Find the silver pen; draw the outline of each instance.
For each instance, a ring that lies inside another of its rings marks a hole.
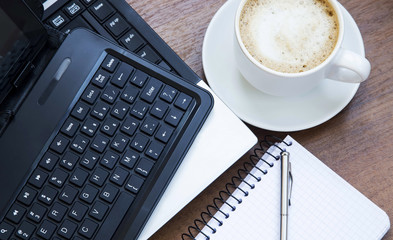
[[[291,191],[292,189],[292,182],[293,182],[291,170],[291,164],[289,160],[289,153],[285,151],[284,150],[281,154],[281,208],[280,237],[281,240],[287,240],[288,238],[288,207],[290,204],[290,193],[289,184],[291,184]]]

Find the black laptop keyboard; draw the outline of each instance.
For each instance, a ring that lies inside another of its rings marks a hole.
[[[154,176],[150,174],[154,166],[164,159],[170,145],[176,143],[175,139],[185,125],[184,121],[188,118],[195,101],[192,97],[179,90],[108,54],[89,83],[51,143],[12,206],[8,211],[4,220],[0,225],[0,239],[10,239],[14,237],[22,239],[110,239],[130,207],[137,202],[137,195],[143,190],[145,181]]]
[[[122,15],[118,12],[116,8],[111,5],[110,1],[104,0],[73,0],[66,3],[63,8],[47,18],[47,23],[51,26],[64,32],[68,33],[72,30],[79,27],[89,29],[98,33],[106,38],[115,42],[135,53],[141,57],[170,71],[175,72],[173,68],[166,62],[163,59],[153,48]]]

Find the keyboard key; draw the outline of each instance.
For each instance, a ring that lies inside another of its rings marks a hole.
[[[108,30],[105,29],[103,24],[98,21],[90,12],[86,11],[82,13],[83,18],[94,28],[95,32],[107,39],[113,42],[117,42],[116,41],[108,31]]]
[[[66,25],[67,22],[69,21],[65,14],[61,12],[59,12],[51,17],[48,22],[54,28],[58,29]]]
[[[116,103],[111,112],[111,115],[120,120],[123,120],[124,118],[127,114],[129,110],[129,105],[122,101],[120,101]]]
[[[167,143],[172,135],[174,128],[171,127],[165,124],[163,124],[157,132],[155,136],[156,138],[157,139],[163,142],[163,143]]]
[[[149,109],[149,105],[146,103],[141,101],[137,101],[131,111],[131,115],[137,118],[142,119],[143,119],[146,113],[147,113]]]
[[[123,156],[120,163],[124,166],[128,168],[128,169],[132,169],[134,166],[139,157],[139,154],[136,152],[132,150],[127,150],[125,154]]]
[[[159,119],[162,119],[164,116],[168,108],[168,105],[161,101],[158,101],[154,103],[153,107],[152,107],[150,112],[151,114]]]
[[[149,77],[147,74],[139,70],[136,70],[130,80],[130,82],[136,86],[142,88],[145,83]]]
[[[93,4],[89,9],[89,10],[98,20],[102,22],[103,21],[108,17],[114,13],[115,11],[106,1],[102,0],[100,0]]]
[[[17,224],[20,222],[26,212],[26,209],[20,205],[16,203],[12,205],[12,206],[9,210],[6,216],[7,219]]]
[[[106,84],[110,77],[111,76],[110,73],[102,69],[99,69],[95,75],[92,80],[92,83],[96,86],[102,89]]]
[[[178,125],[183,115],[183,112],[181,110],[175,109],[171,109],[168,115],[166,116],[165,121],[166,122],[175,127]]]
[[[56,202],[52,207],[49,212],[48,215],[49,218],[57,222],[61,222],[63,218],[68,210],[65,206],[61,204]]]
[[[99,100],[93,109],[91,113],[92,116],[95,117],[100,120],[103,120],[109,111],[110,110],[110,106],[107,104]]]
[[[112,203],[116,196],[119,191],[118,188],[115,187],[109,184],[107,184],[100,195],[100,198],[109,203]]]
[[[38,188],[41,188],[45,182],[48,177],[48,174],[43,171],[39,169],[36,169],[30,177],[28,182],[34,186]]]
[[[125,149],[127,147],[129,140],[129,138],[124,136],[125,135],[118,134],[112,142],[111,147],[111,148],[120,153],[122,153]]]
[[[55,198],[58,192],[57,190],[51,187],[47,186],[46,185],[38,196],[38,200],[42,202],[47,205],[51,205],[51,204]]]
[[[147,145],[150,139],[143,135],[138,133],[134,138],[131,143],[130,145],[131,147],[132,148],[140,152],[142,152],[145,148]]]
[[[58,162],[59,158],[59,157],[54,154],[50,152],[46,152],[42,159],[41,160],[39,164],[40,166],[49,171],[52,171],[57,162]]]
[[[37,195],[37,191],[27,186],[25,186],[19,194],[17,198],[17,200],[27,206],[30,206],[33,201],[34,200],[36,195]]]
[[[142,49],[137,52],[137,56],[138,55],[143,58],[153,63],[156,63],[162,59],[158,56],[158,54],[149,46],[147,45],[142,48]]]
[[[78,119],[78,120],[83,121],[86,116],[88,113],[90,109],[86,104],[79,102],[78,102],[71,113],[71,115]]]
[[[75,220],[79,222],[81,221],[87,212],[88,211],[88,207],[79,202],[75,202],[75,203],[71,209],[70,210],[68,215]]]
[[[76,120],[72,118],[68,118],[64,124],[61,130],[61,132],[69,137],[73,137],[78,129],[80,125]]]
[[[52,175],[49,179],[49,183],[50,183],[55,186],[59,188],[61,188],[65,182],[68,177],[68,173],[58,168],[59,169],[55,169],[55,170],[52,174]]]
[[[126,170],[120,167],[116,167],[116,168],[113,173],[110,179],[111,182],[119,186],[122,186],[127,178],[129,174],[130,173]]]
[[[59,226],[58,234],[66,239],[71,239],[78,226],[74,223],[67,219],[66,219],[60,227]]]
[[[154,162],[145,158],[141,158],[141,159],[137,166],[136,167],[135,172],[136,172],[142,175],[142,176],[147,177],[149,174],[153,166],[154,166]]]
[[[111,81],[111,83],[121,88],[123,88],[126,83],[134,70],[134,68],[130,65],[123,62],[124,63],[121,63],[119,68],[118,68]]]
[[[91,182],[96,185],[101,187],[102,186],[109,175],[109,173],[101,168],[96,168],[94,172],[93,173],[90,178],[90,182]]]
[[[57,226],[53,223],[47,220],[44,220],[40,227],[39,227],[37,231],[37,235],[47,240],[51,239],[52,235],[55,233]]]
[[[34,204],[30,210],[31,211],[28,211],[27,217],[31,220],[37,223],[39,223],[43,217],[44,217],[47,210],[47,208],[38,203],[34,203]]]
[[[101,128],[101,132],[102,132],[109,136],[113,136],[120,124],[120,123],[112,118],[107,118],[103,124]]]
[[[67,186],[66,185],[61,193],[60,192],[59,199],[65,203],[70,204],[74,201],[75,198],[78,193],[78,190],[68,185]]]
[[[133,136],[137,129],[139,125],[139,120],[136,119],[132,117],[128,117],[130,118],[126,118],[126,119],[121,127],[121,131],[129,136]]]
[[[164,148],[164,145],[160,143],[153,141],[149,146],[147,149],[145,154],[151,158],[155,160],[157,160],[161,154]]]
[[[81,128],[81,132],[85,134],[90,137],[94,136],[100,124],[99,123],[99,122],[91,118],[88,118]]]
[[[113,168],[117,162],[119,158],[119,156],[113,152],[111,151],[107,151],[100,162],[101,165],[109,169],[113,169]]]
[[[114,204],[107,217],[107,219],[111,219],[111,221],[105,221],[101,226],[96,236],[94,237],[97,239],[111,239],[116,230],[126,214],[131,205],[134,200],[133,196],[124,192],[122,193],[121,193],[119,197]]]
[[[118,37],[127,30],[128,30],[129,27],[125,20],[118,14],[116,14],[112,17],[107,21],[106,20],[105,26],[113,36],[117,38]]]
[[[80,163],[80,165],[81,165],[90,170],[93,169],[99,158],[99,155],[88,150],[82,159]]]
[[[113,104],[115,101],[120,92],[121,91],[113,86],[107,86],[104,91],[102,95],[101,94],[101,99],[102,99],[107,102],[111,104]]]
[[[89,175],[88,172],[85,171],[79,168],[77,168],[71,176],[69,181],[75,185],[79,187],[82,187],[88,176]]]
[[[123,92],[121,96],[121,99],[131,104],[134,102],[137,97],[139,93],[138,89],[132,86],[127,86]]]
[[[1,240],[5,239],[3,240],[8,240],[12,234],[15,228],[11,225],[5,222],[1,222],[0,225],[0,238]]]
[[[151,78],[142,92],[140,97],[144,100],[149,103],[152,103],[160,90],[163,84],[161,82],[154,78]]]
[[[66,169],[72,171],[75,166],[79,160],[79,156],[71,152],[66,152],[64,156],[61,158],[60,165],[61,166]]]
[[[174,88],[168,85],[166,86],[165,86],[161,94],[160,93],[160,98],[164,100],[169,103],[172,103],[176,96],[178,91]]]
[[[71,18],[72,18],[79,14],[84,10],[84,6],[82,5],[77,1],[72,1],[66,5],[63,9],[64,12]]]
[[[135,194],[137,194],[139,191],[145,180],[140,177],[135,175],[131,175],[131,176],[125,187],[128,190]]]
[[[141,126],[141,131],[147,134],[148,135],[152,136],[155,131],[157,128],[159,124],[160,123],[156,120],[150,117],[147,117],[144,121]]]
[[[115,70],[120,61],[116,58],[110,55],[107,55],[102,64],[101,67],[107,71],[111,73],[113,73]]]
[[[59,134],[60,135],[57,135],[50,146],[50,149],[60,154],[62,154],[64,152],[68,145],[70,141],[65,137],[63,135]]]
[[[129,31],[126,34],[120,38],[120,41],[124,47],[133,52],[140,48],[141,47],[146,43],[138,33],[133,29]]]
[[[181,109],[185,111],[188,107],[190,104],[192,100],[192,98],[188,95],[184,93],[180,93],[179,97],[176,100],[174,104],[175,106],[180,108]]]
[[[100,94],[100,93],[99,89],[91,85],[89,85],[85,90],[81,97],[84,101],[90,104],[96,103],[95,102]]]
[[[87,147],[89,143],[89,140],[86,138],[80,135],[77,135],[75,139],[73,141],[71,145],[71,149],[79,153],[83,153]]]
[[[98,227],[98,224],[89,219],[85,219],[81,226],[80,227],[78,232],[83,236],[89,239],[91,239]]]
[[[97,220],[101,221],[104,217],[109,208],[108,206],[98,201],[97,201],[90,210],[89,215]]]
[[[16,233],[16,236],[22,239],[30,239],[34,232],[36,227],[32,224],[26,221],[21,222],[23,223],[17,228],[15,235]]]
[[[97,195],[98,194],[98,190],[90,185],[86,185],[82,191],[79,197],[79,198],[87,203],[92,203]]]
[[[100,153],[102,153],[105,149],[109,143],[109,139],[99,134],[97,134],[91,145],[91,148],[95,150]]]

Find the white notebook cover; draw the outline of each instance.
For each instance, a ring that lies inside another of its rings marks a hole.
[[[143,240],[147,239],[193,199],[251,148],[257,141],[256,137],[242,121],[238,119],[234,113],[217,97],[203,81],[199,81],[198,85],[210,91],[214,97],[214,105],[213,109],[186,156],[173,178],[138,239]]]

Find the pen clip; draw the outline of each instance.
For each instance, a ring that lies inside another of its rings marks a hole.
[[[291,162],[289,160],[288,164],[289,162],[288,166],[289,164],[289,175],[290,187],[290,191],[288,201],[289,207],[291,204],[292,189],[293,187],[293,178],[291,166]]]

